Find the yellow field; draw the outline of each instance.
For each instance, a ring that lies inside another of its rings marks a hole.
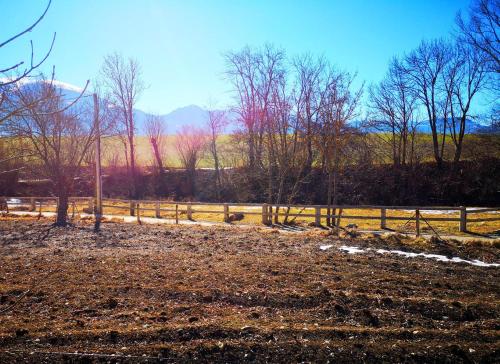
[[[500,158],[500,151],[499,147],[500,139],[500,135],[465,135],[462,159],[466,160],[473,157],[478,158],[481,153],[483,157],[495,157]],[[103,165],[107,166],[113,164],[113,158],[121,165],[125,165],[124,149],[122,144],[118,137],[108,138],[103,140]],[[219,146],[223,164],[226,160],[226,165],[232,167],[239,166],[242,157],[231,142],[231,135],[222,135],[219,139]],[[137,161],[139,165],[147,166],[153,164],[153,154],[147,136],[136,136]],[[164,165],[170,167],[181,167],[180,159],[176,147],[176,135],[166,136]],[[417,135],[416,149],[415,153],[419,156],[420,161],[432,161],[432,140],[430,135],[424,134]],[[379,156],[384,155],[383,149],[387,148],[379,141],[384,138],[383,134],[369,136],[372,146],[377,149],[376,154]],[[208,168],[213,167],[213,161],[208,152],[204,151],[198,167],[203,168]],[[453,159],[454,147],[450,139],[448,138],[445,149],[445,159]],[[390,163],[390,158],[383,162]]]
[[[122,166],[126,164],[123,144],[118,137],[112,137],[108,138],[104,138],[102,144],[102,160],[103,166],[118,165]],[[149,166],[154,164],[154,155],[147,136],[137,136],[135,141],[137,159],[137,163],[142,166]],[[163,162],[166,167],[182,167],[180,158],[176,146],[176,135],[167,135],[166,139]],[[224,156],[234,159],[230,157],[231,152],[228,150],[230,146],[229,139],[230,135],[224,135],[220,137],[219,146],[221,153],[224,152]],[[213,168],[213,161],[210,154],[205,150],[201,154],[201,158],[198,165],[199,168]],[[222,162],[228,158],[222,157]]]

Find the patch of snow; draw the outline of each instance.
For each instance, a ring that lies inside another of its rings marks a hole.
[[[80,93],[83,91],[83,88],[66,82],[56,80],[46,79],[42,82],[48,83],[52,83],[55,87],[75,92]],[[42,80],[35,78],[25,77],[15,83],[20,86],[27,84],[39,82]],[[11,82],[16,77],[0,77],[0,83]]]
[[[469,264],[474,266],[485,267],[500,267],[500,264],[496,263],[487,263],[476,259],[472,260],[468,260],[457,257],[449,258],[443,255],[437,254],[407,252],[399,250],[394,250],[380,249],[374,250],[370,248],[362,249],[358,247],[342,245],[339,250],[348,252],[348,254],[365,253],[369,251],[373,251],[379,254],[394,254],[406,257],[407,258],[412,258],[421,257],[429,259],[433,259],[441,262],[464,263]],[[322,250],[326,250],[332,247],[331,245],[324,245],[319,247]]]
[[[83,91],[83,88],[72,84],[56,80],[53,80],[52,83],[56,87],[75,92],[80,93]],[[51,80],[45,80],[46,83],[51,83]]]
[[[413,258],[418,256],[420,254],[415,253],[402,251],[398,250],[391,250],[379,249],[375,251],[380,254],[386,254],[390,253],[404,256],[409,258]]]
[[[339,250],[346,251],[348,254],[363,253],[366,251],[357,247],[351,246],[352,247],[343,245],[339,248]]]

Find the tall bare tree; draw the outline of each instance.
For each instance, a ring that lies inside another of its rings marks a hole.
[[[439,119],[443,117],[446,109],[444,106],[447,98],[442,82],[443,78],[443,74],[450,58],[450,48],[448,44],[441,40],[434,40],[430,41],[422,41],[418,48],[409,53],[405,58],[404,67],[404,71],[409,75],[415,93],[426,112],[432,135],[433,151],[435,159],[439,167],[442,165],[446,136],[446,124],[444,124],[440,130]]]
[[[315,157],[313,149],[313,143],[314,125],[318,116],[321,99],[321,84],[325,76],[326,66],[326,61],[321,57],[315,60],[311,55],[307,54],[297,58],[293,62],[297,79],[295,87],[295,99],[296,117],[302,130],[301,135],[302,139],[306,142],[307,154],[306,169],[309,170],[312,168]]]
[[[289,88],[287,82],[287,74],[283,73],[281,78],[276,81],[273,86],[266,125],[266,142],[268,170],[268,199],[277,205],[284,204],[290,205],[297,195],[302,184],[309,174],[309,158],[308,139],[301,138],[302,129],[301,120],[293,116],[295,97],[294,93]],[[288,214],[290,210],[289,205],[286,209],[284,222],[288,223]],[[274,220],[278,223],[278,215],[276,214]],[[280,211],[278,206],[276,212]]]
[[[134,107],[144,88],[141,77],[141,68],[137,61],[131,58],[126,60],[118,52],[105,56],[101,72],[103,84],[109,94],[109,98],[114,107],[118,108],[121,115],[119,122],[121,126],[121,132],[126,136],[126,154],[129,166],[129,175],[131,180],[130,193],[130,197],[137,198],[139,192],[137,174],[135,136],[136,132],[136,124],[134,114]]]
[[[394,165],[404,165],[408,162],[412,163],[417,122],[416,118],[417,100],[416,95],[412,90],[412,86],[409,78],[399,60],[395,58],[391,62],[389,66],[389,70],[385,78],[377,85],[370,87],[369,92],[369,105],[371,113],[367,123],[369,131],[377,131],[374,135],[382,143],[389,141],[392,152],[392,160]],[[389,133],[389,139],[385,136]]]
[[[329,74],[326,80],[323,91],[320,113],[321,114],[316,125],[316,136],[315,140],[316,146],[321,152],[322,156],[322,163],[327,176],[327,191],[326,195],[327,205],[337,205],[338,201],[338,187],[341,170],[345,164],[347,147],[356,133],[355,128],[348,123],[358,116],[363,87],[356,90],[353,89],[353,85],[356,75],[330,68]],[[330,223],[332,219],[326,219]],[[329,207],[328,211],[330,214],[331,210]]]
[[[486,80],[486,71],[483,53],[465,43],[457,42],[451,52],[450,60],[445,69],[443,76],[443,82],[446,92],[446,97],[445,122],[448,126],[451,138],[455,147],[454,162],[458,163],[460,160],[467,123],[473,100],[477,94],[481,91]]]
[[[67,222],[68,199],[73,191],[75,177],[77,177],[93,142],[95,134],[91,108],[84,105],[76,105],[72,108],[62,111],[65,101],[59,91],[48,82],[36,82],[16,89],[16,95],[18,102],[26,107],[26,112],[9,119],[6,123],[6,129],[11,135],[26,141],[24,148],[28,150],[31,157],[29,166],[35,168],[37,174],[50,179],[53,183],[55,193],[58,199],[56,226],[65,226]],[[44,100],[33,105],[33,100]]]
[[[262,158],[266,118],[273,84],[280,78],[284,70],[285,53],[282,49],[278,49],[270,45],[266,45],[261,49],[253,49],[247,47],[237,53],[228,53],[226,57],[227,69],[226,75],[233,84],[237,102],[235,110],[239,116],[240,121],[247,139],[248,155],[248,164],[251,170],[257,167],[263,167]]]

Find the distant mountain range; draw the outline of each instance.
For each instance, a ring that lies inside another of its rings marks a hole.
[[[476,134],[493,133],[497,133],[500,131],[497,126],[488,125],[484,125],[471,119],[467,119],[465,129],[465,134]],[[421,133],[426,133],[431,134],[431,128],[428,121],[425,121],[417,126],[417,131]],[[442,118],[437,120],[437,128],[438,132],[442,131],[445,122]],[[459,126],[457,124],[457,129]]]
[[[168,134],[174,134],[184,126],[190,126],[200,128],[206,128],[206,124],[208,119],[208,110],[205,109],[197,105],[190,105],[176,109],[169,113],[159,116],[164,123]],[[146,121],[150,114],[138,109],[135,109],[135,118],[138,134],[144,134]],[[230,122],[227,128],[226,133],[234,130],[234,123]],[[235,120],[235,115],[228,111],[227,116],[230,121]]]
[[[197,105],[190,105],[176,109],[169,113],[158,116],[165,122],[166,129],[168,134],[174,134],[184,126],[191,126],[201,128],[205,127],[208,117],[208,111]],[[473,120],[467,120],[466,129],[466,134],[477,133],[500,133],[500,125],[484,125]],[[78,87],[59,81],[54,81],[55,86],[60,89],[65,98],[69,99],[73,99],[77,97],[82,90]],[[146,121],[150,114],[139,109],[134,109],[135,120],[136,122],[137,134],[141,135],[145,134],[145,127]],[[225,132],[230,132],[235,130],[235,123],[230,121],[236,121],[236,114],[228,112],[227,116],[229,120],[229,125]],[[421,122],[416,130],[421,133],[432,133],[428,122]],[[438,121],[438,130],[443,130],[444,119]],[[353,122],[353,124],[359,124],[359,122]]]
[[[208,119],[208,110],[196,105],[189,105],[187,106],[176,109],[169,113],[161,115],[158,115],[164,123],[168,134],[174,134],[184,126],[191,126],[199,128],[204,128]],[[59,81],[53,81],[54,86],[60,90],[64,98],[68,100],[73,100],[79,96],[82,90],[81,88]],[[136,108],[134,111],[135,122],[138,135],[143,135],[147,132],[145,126],[147,120],[152,114]],[[235,114],[228,112],[227,116],[230,121],[235,118]],[[227,132],[234,130],[234,127],[229,126]]]

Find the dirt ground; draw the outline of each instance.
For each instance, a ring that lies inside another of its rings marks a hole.
[[[52,228],[48,220],[2,218],[0,222],[0,362],[52,363],[56,362],[87,363],[98,362],[125,363],[148,362],[416,362],[500,362],[500,267],[487,267],[378,253],[373,250],[360,254],[349,254],[339,249],[342,245],[435,253],[487,262],[500,262],[499,243],[471,243],[413,240],[394,235],[339,238],[322,229],[294,233],[262,228],[215,227],[105,223],[100,234],[93,233],[90,225],[81,224],[68,228]],[[328,250],[320,250],[323,245],[333,245]]]

